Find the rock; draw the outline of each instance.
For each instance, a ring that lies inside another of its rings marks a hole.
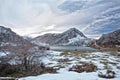
[[[108,78],[108,79],[116,77],[115,76],[115,72],[110,70],[107,70],[106,73],[100,72],[98,74],[99,77],[104,78]]]

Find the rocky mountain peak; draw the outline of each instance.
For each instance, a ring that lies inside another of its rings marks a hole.
[[[27,41],[28,40],[22,39],[24,38],[20,36],[13,31],[9,28],[3,27],[5,26],[0,26],[0,46],[4,47],[7,46],[19,46],[23,44],[25,45],[29,45],[30,44],[31,46],[31,42]]]
[[[11,42],[18,41],[22,41],[24,39],[22,37],[18,35],[9,28],[8,28],[1,26],[0,27],[0,38],[1,40],[0,41],[9,42],[13,41]]]
[[[77,46],[82,45],[80,46],[84,45],[88,44],[86,43],[90,41],[82,32],[75,28],[70,28],[70,29],[62,33],[58,34],[50,34],[52,33],[48,34],[47,34],[34,38],[32,42],[37,43],[37,44],[40,43],[40,44],[43,43],[51,45],[79,45]]]
[[[76,28],[71,28],[67,31],[80,31]]]
[[[72,32],[78,32],[76,33],[81,32],[76,28],[70,28],[70,29],[64,32],[65,33],[66,33],[69,32],[67,33]]]
[[[115,31],[107,34],[103,34],[96,42],[99,46],[104,47],[115,47],[120,46],[120,29],[119,29]]]
[[[47,49],[45,47],[36,45],[30,42],[29,39],[25,39],[21,36],[20,36],[13,31],[9,28],[3,27],[5,26],[0,26],[0,51],[4,51],[2,50],[10,52],[9,51],[11,52],[14,51],[16,51],[16,49],[20,49],[25,48],[26,49],[27,47],[28,50],[34,48],[43,49]]]
[[[73,35],[73,37],[76,37],[77,35],[81,35],[79,36],[87,38],[83,33],[76,28],[70,28],[70,29],[64,32],[63,34]]]
[[[10,28],[6,28],[2,26],[0,26],[0,33],[2,33],[7,34],[11,32],[11,29]]]

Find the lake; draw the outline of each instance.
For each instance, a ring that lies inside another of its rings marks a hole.
[[[50,46],[50,49],[53,50],[75,50],[88,51],[97,51],[97,49],[89,47],[77,46]]]

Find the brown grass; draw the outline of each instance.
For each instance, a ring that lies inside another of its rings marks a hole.
[[[69,67],[69,71],[74,71],[79,73],[84,72],[92,72],[97,70],[97,66],[96,66],[92,63],[87,63],[83,62],[82,65],[75,65],[70,68]]]

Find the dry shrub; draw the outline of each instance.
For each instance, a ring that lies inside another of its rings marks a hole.
[[[0,64],[0,76],[5,77],[11,75],[9,74],[13,74],[19,71],[19,67],[15,65],[7,64]]]
[[[63,62],[67,62],[71,61],[67,58],[65,59],[59,59],[58,62],[65,63]]]
[[[0,64],[0,77],[19,77],[32,76],[38,75],[46,73],[56,73],[57,71],[57,69],[55,69],[52,67],[47,67],[43,64],[37,65],[28,65],[28,66],[27,70],[23,70],[21,65],[12,65],[8,63],[6,64]]]
[[[56,69],[52,67],[46,67],[45,70],[45,72],[50,73],[57,73],[57,69]]]
[[[79,73],[84,72],[92,72],[97,70],[97,66],[93,65],[95,64],[89,63],[84,63],[81,65],[75,65],[70,68],[69,71],[74,71]]]

